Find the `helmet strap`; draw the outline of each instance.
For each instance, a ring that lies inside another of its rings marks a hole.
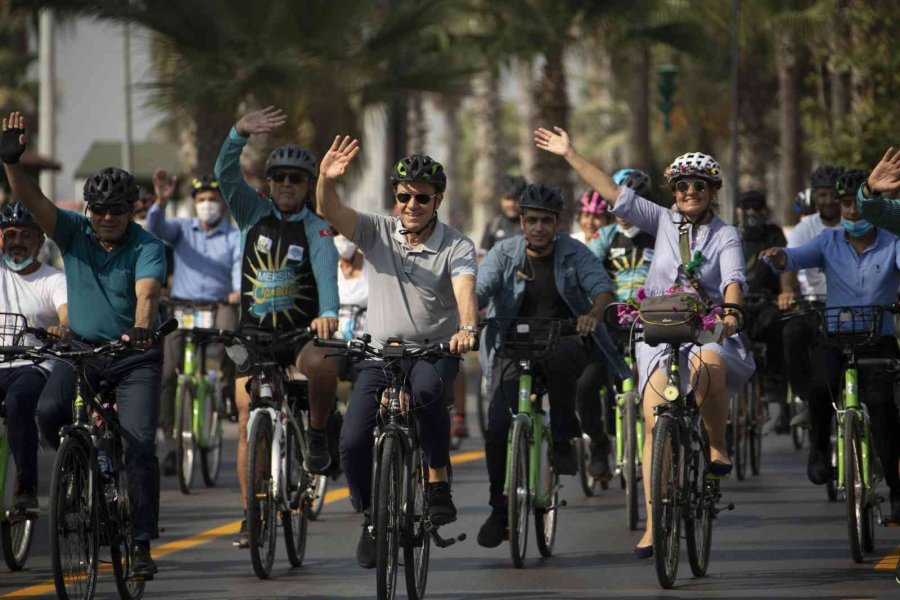
[[[401,227],[398,232],[402,235],[410,235],[408,234],[419,235],[427,229],[434,223],[437,221],[437,210],[435,210],[430,218],[422,227],[417,230],[412,230],[402,227],[402,220],[401,223]]]

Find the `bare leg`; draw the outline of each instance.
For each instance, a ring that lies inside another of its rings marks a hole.
[[[438,482],[448,482],[449,480],[448,471],[447,467],[441,467],[443,468],[435,469],[429,468],[429,482],[433,483]]]
[[[708,351],[701,351],[698,355],[692,354],[690,359],[692,388],[695,390],[702,417],[709,436],[711,461],[730,464],[726,443],[726,429],[729,410],[724,361],[718,354]]]
[[[235,380],[235,400],[238,411],[238,437],[237,456],[236,460],[238,477],[244,511],[247,507],[246,492],[247,460],[247,442],[248,430],[250,397],[246,389],[246,384],[249,377],[240,377]]]
[[[338,365],[337,360],[324,358],[330,351],[324,348],[317,347],[310,343],[305,345],[298,358],[297,367],[309,380],[310,426],[316,429],[324,429],[334,404],[337,387]]]
[[[667,374],[661,369],[656,369],[644,389],[642,406],[645,426],[645,437],[642,452],[642,473],[645,501],[646,529],[637,547],[644,547],[652,544],[652,521],[651,516],[652,512],[650,503],[651,493],[651,479],[653,439],[653,431],[655,423],[654,407],[667,402],[662,394],[667,382]]]

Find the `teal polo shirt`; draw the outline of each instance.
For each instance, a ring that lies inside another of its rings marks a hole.
[[[124,243],[107,252],[101,246],[89,218],[72,211],[57,209],[57,220],[53,238],[62,253],[66,273],[70,327],[77,335],[91,342],[101,342],[115,339],[134,326],[136,305],[135,284],[137,280],[150,278],[166,283],[166,262],[164,244],[132,221],[127,227]],[[154,326],[159,327],[158,316]]]

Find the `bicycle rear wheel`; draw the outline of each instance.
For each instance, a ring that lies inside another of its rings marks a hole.
[[[272,494],[271,452],[272,446],[272,423],[265,411],[254,420],[248,436],[247,475],[247,518],[250,556],[254,573],[263,580],[269,577],[273,565],[277,536],[276,511],[275,499]]]
[[[851,409],[845,413],[843,426],[844,442],[844,484],[846,500],[846,515],[851,556],[856,563],[863,563],[863,554],[869,517],[867,512],[872,510],[867,501],[868,490],[863,479],[861,422],[859,412]]]
[[[91,496],[91,489],[96,490],[97,472],[96,464],[92,464],[90,451],[86,442],[79,438],[66,436],[63,440],[55,457],[50,490],[50,516],[49,520],[51,565],[57,596],[61,600],[92,599],[95,593],[98,568],[99,528],[97,507]]]
[[[16,521],[4,520],[0,525],[0,541],[5,562],[8,568],[13,571],[22,570],[27,560],[33,536],[35,520],[29,519]]]
[[[686,547],[690,566],[693,574],[698,577],[705,576],[708,570],[712,531],[713,513],[717,495],[714,488],[719,483],[706,480],[706,473],[710,460],[708,439],[701,423],[700,438],[692,440],[692,448],[691,465],[689,471],[690,499],[687,512],[684,519]]]
[[[595,495],[595,488],[598,482],[591,475],[588,468],[591,460],[591,452],[590,448],[591,440],[587,434],[582,434],[582,436],[576,440],[576,447],[578,462],[579,478],[582,490],[586,497],[591,497]]]
[[[637,481],[639,472],[636,424],[637,412],[636,398],[633,392],[625,394],[625,416],[623,430],[623,445],[624,453],[622,471],[626,494],[626,520],[629,530],[636,530],[639,516],[638,488]]]
[[[534,506],[535,530],[535,536],[539,552],[544,557],[552,557],[557,528],[557,518],[559,499],[559,476],[553,472],[550,455],[552,446],[545,437],[543,444],[544,448],[541,453],[544,459],[539,472],[539,480],[536,486],[537,493],[543,506]]]
[[[207,386],[203,405],[204,413],[202,422],[206,428],[205,435],[205,446],[201,448],[200,456],[201,460],[201,473],[206,487],[214,487],[220,472],[223,441],[223,435],[216,386],[212,381]]]
[[[317,520],[323,508],[328,487],[328,475],[313,475],[311,487],[312,491],[311,505],[309,515],[310,520],[314,521]]]
[[[421,600],[425,595],[428,575],[431,537],[426,527],[426,508],[425,491],[428,478],[428,469],[421,451],[419,450],[413,453],[410,479],[407,483],[405,506],[405,538],[403,547],[406,585],[409,598],[413,600]]]
[[[110,551],[114,577],[119,595],[122,600],[139,600],[143,597],[146,581],[134,578],[131,573],[132,555],[132,529],[126,472],[122,468],[115,477],[116,481],[116,494],[114,498],[106,499],[106,507],[109,517],[110,530],[108,534],[110,538]]]
[[[400,445],[393,436],[387,435],[383,441],[378,464],[379,482],[375,506],[376,570],[377,596],[378,600],[392,600],[396,595],[399,560],[401,508],[404,494],[402,487],[403,467]]]
[[[180,489],[183,494],[189,494],[191,490],[194,470],[194,458],[195,440],[193,432],[193,407],[196,390],[192,378],[185,377],[179,391],[179,395],[176,404],[178,410],[175,418],[178,419],[179,425],[175,438],[176,450],[177,477]]]
[[[308,526],[310,515],[310,493],[309,476],[303,467],[303,458],[300,433],[289,420],[286,424],[285,447],[283,462],[284,483],[288,505],[282,509],[282,525],[284,533],[286,553],[292,566],[297,567],[301,566],[305,556]]]
[[[826,485],[826,491],[828,500],[833,502],[838,499],[838,484],[837,480],[838,466],[838,431],[837,416],[833,414],[830,426],[829,443],[829,457],[831,469]]]
[[[658,419],[654,432],[653,455],[651,474],[651,503],[653,531],[653,550],[656,570],[659,583],[665,589],[671,588],[677,575],[679,559],[682,507],[682,498],[684,482],[684,451],[680,439],[679,425],[675,419],[664,414]]]
[[[760,393],[759,379],[756,373],[749,381],[747,385],[748,395],[748,417],[747,422],[748,424],[747,433],[749,441],[749,448],[751,472],[755,476],[759,475],[761,466],[761,457],[763,437],[763,425],[766,421]]]
[[[730,402],[730,413],[729,428],[734,468],[738,480],[745,480],[748,452],[746,419],[747,399],[747,389],[745,385],[741,390],[732,396]]]
[[[513,425],[509,461],[508,486],[508,522],[510,549],[513,565],[517,568],[523,568],[527,550],[528,526],[531,513],[532,500],[529,487],[529,432],[521,420],[516,420]]]

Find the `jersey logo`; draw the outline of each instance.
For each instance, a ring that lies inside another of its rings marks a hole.
[[[322,237],[333,237],[334,235],[333,231],[330,229],[325,228],[327,229],[322,229],[318,231],[319,236]]]
[[[287,252],[287,260],[294,262],[302,262],[304,257],[304,249],[302,246],[294,245],[289,245]]]
[[[626,249],[624,248],[611,248],[610,251],[610,257],[612,258],[616,258],[624,256],[626,253]]]

